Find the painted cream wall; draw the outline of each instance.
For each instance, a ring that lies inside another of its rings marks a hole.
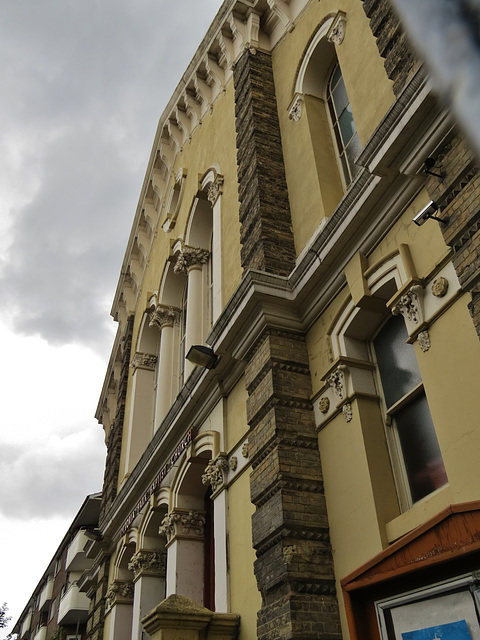
[[[332,146],[331,140],[320,140],[312,146],[312,142],[319,131],[324,135],[325,129],[321,125],[321,121],[326,119],[325,109],[317,105],[318,117],[312,117],[307,100],[302,118],[298,122],[288,119],[288,111],[293,99],[297,72],[305,51],[313,34],[326,17],[341,10],[346,13],[347,24],[344,42],[336,50],[345,81],[360,140],[363,146],[372,134],[394,100],[392,84],[387,76],[361,3],[356,0],[323,0],[310,4],[292,32],[278,45],[272,56],[279,116],[284,152],[284,156],[297,254],[301,252],[322,219],[330,216],[343,194],[338,184],[338,169],[336,176],[324,181],[321,188],[319,182],[319,174],[326,170],[333,171],[327,160],[331,156],[325,153],[325,144]]]
[[[249,429],[247,421],[246,406],[248,395],[245,388],[244,377],[242,377],[233,388],[230,392],[226,401],[226,451],[231,451],[241,440],[245,436]]]
[[[241,616],[239,640],[250,640],[256,637],[257,612],[261,605],[261,597],[257,587],[253,569],[255,554],[252,543],[251,519],[255,508],[250,501],[250,473],[249,468],[231,483],[228,491],[229,505],[228,540],[229,568],[231,611]]]
[[[234,99],[233,82],[230,81],[224,94],[219,95],[214,104],[213,111],[205,115],[202,124],[194,132],[191,140],[177,157],[173,172],[174,176],[181,167],[187,172],[184,191],[175,227],[169,232],[165,233],[161,227],[165,218],[165,211],[162,207],[159,223],[150,253],[136,308],[132,342],[132,355],[135,351],[141,324],[150,294],[159,289],[163,272],[171,251],[171,244],[179,238],[184,238],[192,204],[199,187],[199,180],[211,166],[219,166],[221,172],[224,177],[221,218],[222,250],[222,301],[223,305],[228,301],[240,282],[242,273],[240,258],[240,233],[236,154],[236,139],[234,113]],[[128,384],[120,466],[119,487],[128,475],[124,473],[127,437],[132,394],[132,370],[130,370]],[[166,201],[174,180],[172,176],[167,192]]]
[[[329,422],[318,434],[336,575],[339,580],[372,557],[397,538],[425,522],[450,504],[478,499],[478,487],[480,483],[480,453],[478,449],[478,418],[480,411],[478,384],[480,377],[480,344],[467,308],[468,296],[462,295],[429,326],[431,348],[424,353],[418,344],[414,346],[450,483],[420,501],[400,515],[379,406],[376,401],[357,399],[352,403],[353,420],[348,424],[341,413]],[[408,244],[417,275],[428,279],[449,256],[438,224],[432,222],[419,228],[412,223],[413,216],[424,207],[429,197],[422,191],[368,258],[370,266],[399,247],[401,243]],[[322,378],[331,366],[332,358],[327,332],[349,298],[348,287],[344,287],[332,303],[307,333],[307,340],[314,398],[322,386]],[[341,608],[343,632],[347,639],[348,634],[343,605]],[[356,544],[351,544],[351,532],[355,530]]]

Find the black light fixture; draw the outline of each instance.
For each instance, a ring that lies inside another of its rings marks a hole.
[[[215,368],[218,362],[219,358],[210,347],[203,345],[192,345],[189,350],[186,356],[186,359],[193,364],[207,369],[211,369]]]
[[[413,222],[419,226],[421,226],[429,219],[436,220],[444,224],[448,224],[449,220],[449,216],[445,216],[442,218],[437,217],[435,214],[439,209],[438,205],[434,201],[430,201],[419,213],[414,216]]]
[[[424,168],[423,172],[428,175],[434,176],[438,178],[440,182],[444,182],[443,181],[446,176],[447,175],[443,172],[437,173],[432,171],[433,168],[435,168],[435,164],[436,162],[434,158],[430,157],[429,157],[425,160],[424,164]]]

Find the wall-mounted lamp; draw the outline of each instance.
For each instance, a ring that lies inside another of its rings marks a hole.
[[[424,164],[424,168],[423,172],[428,175],[434,176],[438,178],[440,182],[444,182],[443,181],[446,176],[447,175],[443,172],[437,173],[432,171],[433,168],[435,168],[435,159],[431,157],[430,157],[425,160]]]
[[[433,201],[431,201],[413,218],[413,222],[419,226],[421,226],[429,219],[433,219],[438,221],[444,224],[448,224],[449,220],[449,216],[445,216],[442,218],[440,218],[435,215],[439,208],[437,204]]]
[[[186,359],[193,364],[199,366],[209,369],[215,368],[218,362],[219,358],[210,347],[203,345],[192,345],[189,350],[186,356]]]

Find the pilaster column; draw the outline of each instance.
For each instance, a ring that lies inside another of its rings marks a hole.
[[[150,325],[158,328],[161,333],[159,354],[158,359],[155,404],[154,427],[154,434],[171,406],[174,393],[174,389],[177,389],[174,363],[175,353],[175,325],[178,325],[180,317],[180,309],[158,304],[151,315]]]
[[[153,402],[154,380],[157,356],[149,353],[136,352],[132,357],[131,368],[133,369],[132,382],[131,402],[128,426],[128,434],[125,463],[126,467],[125,472],[128,473],[134,466],[150,441],[153,434]]]
[[[142,640],[142,636],[146,633],[142,627],[141,620],[146,614],[164,600],[165,592],[166,552],[158,550],[139,550],[132,558],[128,567],[134,574],[133,620],[132,625],[132,640]]]
[[[322,474],[313,411],[310,399],[312,393],[307,351],[304,336],[267,329],[249,356],[245,376],[248,394],[247,419],[251,428],[249,439],[249,456],[253,462],[250,479],[251,497],[256,509],[252,519],[253,543],[256,552],[255,573],[262,598],[262,606],[258,614],[258,640],[289,640],[328,636],[329,640],[340,640],[341,634]]]
[[[227,567],[227,539],[226,534],[228,503],[228,493],[225,491],[229,467],[227,455],[222,453],[209,462],[202,477],[202,484],[211,486],[213,492],[211,498],[214,506],[213,511],[214,520],[213,524],[215,544],[214,548],[215,556],[215,611],[220,612],[228,612],[229,589]]]
[[[190,511],[176,508],[165,516],[159,531],[165,535],[167,539],[166,547],[167,551],[166,591],[167,597],[173,594],[178,594],[186,596],[199,603],[203,603],[204,571],[204,544],[205,516],[204,512]]]
[[[132,581],[121,581],[117,580],[112,583],[108,589],[105,597],[106,601],[107,613],[110,617],[109,632],[108,640],[131,640],[132,626],[133,600],[134,586]]]
[[[194,344],[199,344],[203,343],[204,331],[204,287],[202,270],[204,265],[208,260],[210,254],[208,250],[191,247],[184,245],[182,252],[178,258],[174,269],[175,273],[186,273],[188,278],[186,326],[185,353],[188,353],[189,348]],[[185,365],[185,380],[195,366],[186,360]]]

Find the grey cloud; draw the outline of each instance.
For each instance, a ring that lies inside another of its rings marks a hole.
[[[0,513],[6,517],[24,520],[38,517],[44,519],[60,516],[70,516],[72,512],[72,505],[80,505],[86,494],[101,490],[102,482],[102,473],[105,448],[101,445],[101,436],[94,428],[70,435],[61,440],[53,439],[45,442],[43,446],[36,444],[32,446],[5,444],[0,448],[0,484],[2,488],[2,498],[0,502]]]
[[[107,327],[109,307],[108,300],[112,300],[157,121],[174,88],[199,43],[221,1],[184,0],[175,4],[154,0],[104,0],[100,2],[93,0],[19,0],[0,4],[0,64],[6,73],[0,112],[4,126],[0,136],[0,146],[11,151],[17,141],[23,141],[14,163],[5,152],[0,164],[9,162],[9,177],[14,167],[18,192],[31,192],[31,201],[15,206],[9,211],[13,219],[12,241],[5,266],[0,275],[0,294],[4,308],[14,312],[15,328],[28,335],[38,334],[55,344],[81,342],[97,348],[112,337]]]

